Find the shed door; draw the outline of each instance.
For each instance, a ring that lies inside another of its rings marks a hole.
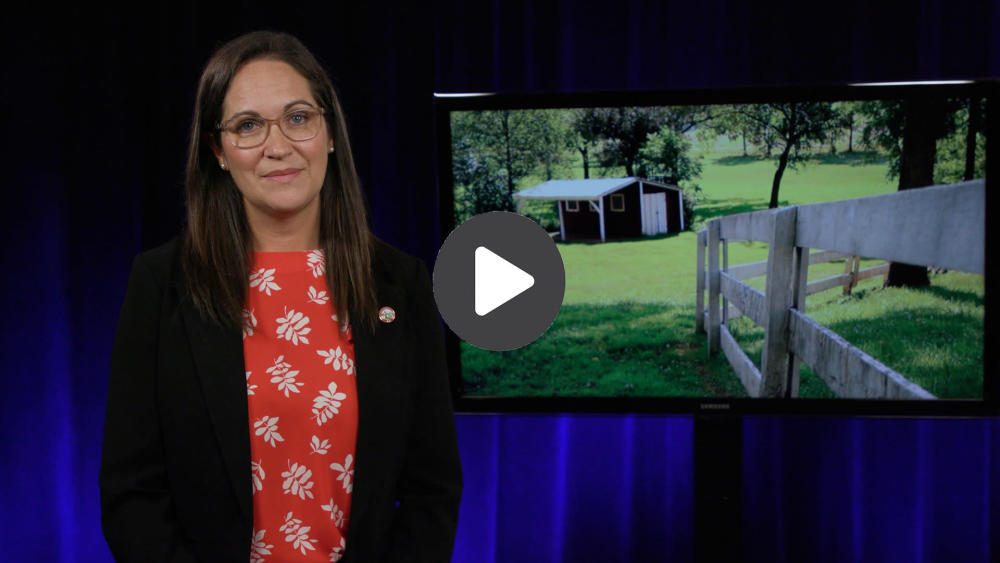
[[[667,232],[668,228],[667,221],[667,210],[665,192],[643,193],[642,220],[642,231],[644,235],[654,235]]]

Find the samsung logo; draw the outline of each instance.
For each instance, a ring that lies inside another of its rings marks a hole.
[[[729,410],[731,407],[731,405],[727,403],[704,403],[699,406],[703,410]]]

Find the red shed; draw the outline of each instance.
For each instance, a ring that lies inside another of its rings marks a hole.
[[[560,233],[562,240],[593,240],[599,238],[602,242],[610,238],[634,238],[639,236],[684,231],[682,192],[680,187],[651,181],[637,177],[569,180],[551,180],[518,192],[513,197],[517,200],[557,200],[560,222]]]

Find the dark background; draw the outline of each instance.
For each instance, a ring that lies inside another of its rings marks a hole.
[[[327,66],[343,94],[358,162],[378,236],[431,262],[439,241],[434,162],[432,92],[517,92],[649,89],[1000,77],[1000,9],[995,2],[932,0],[871,5],[858,1],[827,5],[736,0],[559,2],[438,2],[279,4],[249,1],[225,6],[155,1],[126,9],[79,5],[60,10],[48,5],[5,14],[3,33],[3,204],[0,210],[0,561],[109,561],[100,531],[97,482],[111,341],[131,261],[140,250],[160,244],[179,231],[182,212],[180,188],[194,91],[201,65],[219,43],[254,28],[282,29],[297,34]],[[743,420],[739,550],[748,561],[991,561],[1000,554],[1000,419],[749,418]],[[690,416],[472,415],[457,418],[466,481],[455,561],[686,561],[693,556],[693,420]]]

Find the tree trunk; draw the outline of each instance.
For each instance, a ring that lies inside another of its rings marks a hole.
[[[743,156],[743,157],[747,157],[748,155],[747,149],[746,134],[746,130],[744,129],[742,133]]]
[[[501,120],[505,146],[505,168],[507,172],[507,187],[508,195],[507,199],[504,203],[508,210],[513,210],[513,194],[515,190],[513,175],[513,158],[511,148],[511,142],[509,124],[509,112],[504,112]]]
[[[787,165],[793,142],[786,142],[779,159],[779,164],[774,176],[769,204],[769,208],[774,208],[778,207],[778,196],[780,184],[783,174]]]
[[[583,148],[579,148],[582,156],[583,165],[583,169],[584,179],[589,179],[589,160],[588,151],[586,147],[581,147]]]
[[[631,177],[634,176],[633,169],[633,160],[631,159],[626,159],[625,163],[626,175],[627,177]]]
[[[848,146],[847,153],[853,153],[853,141],[854,119],[854,114],[852,111],[848,116],[848,124],[849,142]]]
[[[978,125],[980,118],[980,104],[978,99],[974,98],[970,98],[969,103],[969,112],[967,132],[965,169],[963,178],[967,181],[973,179],[975,175],[975,160]]]
[[[904,102],[903,143],[900,163],[899,190],[913,189],[933,185],[933,174],[936,157],[936,140],[940,136],[944,110],[941,100],[923,99],[909,99]],[[893,287],[917,287],[930,285],[926,266],[921,266],[892,262],[889,271],[885,285]]]

